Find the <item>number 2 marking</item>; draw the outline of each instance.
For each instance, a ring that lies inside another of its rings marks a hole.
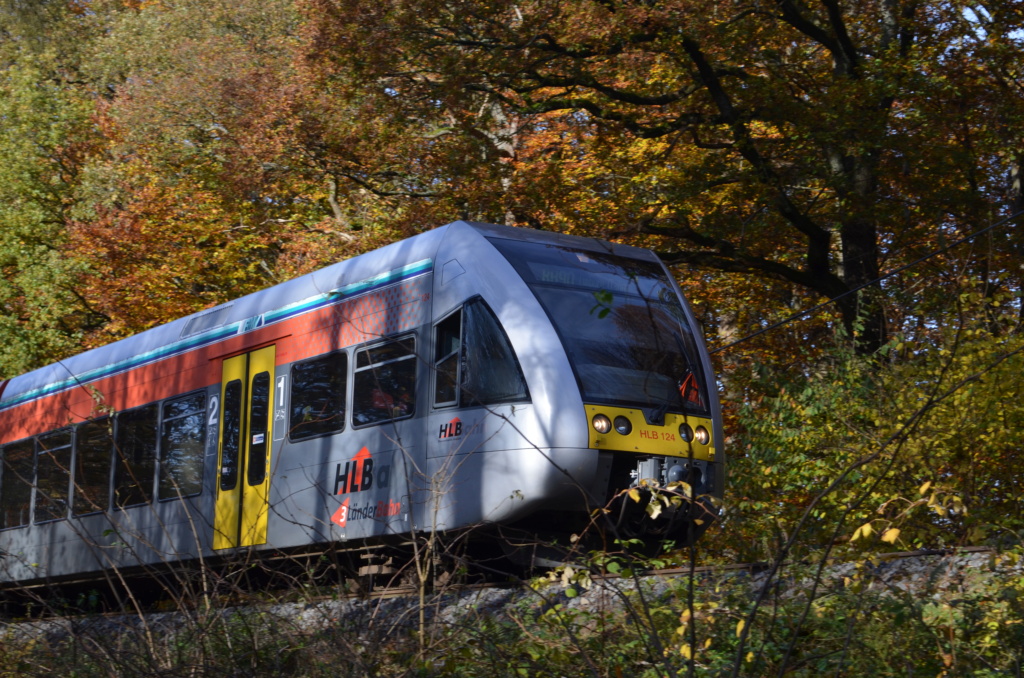
[[[208,423],[208,427],[215,427],[219,422],[218,416],[219,412],[219,396],[215,395],[210,398],[210,413]]]

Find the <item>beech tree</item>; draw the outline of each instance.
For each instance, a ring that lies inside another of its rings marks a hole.
[[[133,3],[103,1],[89,4],[37,3],[6,6],[2,55],[11,124],[2,144],[10,206],[32,204],[34,218],[7,216],[4,323],[21,329],[33,322],[61,329],[23,365],[70,350],[85,336],[92,346],[405,235],[458,218],[480,219],[608,238],[655,248],[680,275],[718,342],[726,342],[828,298],[839,297],[838,316],[787,331],[755,348],[766,359],[794,341],[813,347],[838,324],[869,354],[895,334],[932,332],[940,305],[969,279],[981,281],[987,294],[1021,292],[1019,229],[1001,229],[885,283],[851,291],[1024,205],[1019,188],[1021,17],[998,5],[883,0],[850,7],[838,2],[725,3],[718,0],[639,2],[620,0],[442,1],[301,0]],[[36,269],[62,278],[35,295],[28,264],[25,233],[61,263]],[[144,273],[149,291],[144,308],[118,282]],[[47,297],[46,312],[18,307]]]
[[[75,195],[84,163],[99,141],[88,123],[93,99],[81,88],[80,49],[89,34],[70,7],[61,3],[4,3],[0,8],[0,340],[0,377],[8,377],[79,350],[80,333],[105,322],[103,317],[95,313],[75,285],[82,265],[73,257],[64,256],[63,246],[75,204]]]
[[[668,263],[771,278],[822,297],[838,297],[843,323],[863,353],[876,351],[889,337],[891,322],[902,322],[876,286],[847,295],[876,279],[882,271],[1011,210],[1015,199],[1007,176],[1017,172],[1018,157],[1010,150],[1022,107],[1015,67],[1021,56],[1021,17],[998,6],[892,0],[847,5],[831,0],[808,4],[787,0],[766,5],[713,0],[648,2],[596,0],[352,2],[304,0],[315,40],[311,59],[338,60],[358,54],[360,76],[430,109],[468,110],[483,100],[525,120],[519,132],[548,134],[547,158],[523,154],[524,175],[557,175],[548,185],[585,184],[597,199],[614,194],[633,209],[591,215],[580,202],[561,203],[553,211],[540,193],[509,182],[508,211],[517,223],[557,227],[561,214],[592,220],[575,228],[621,238],[655,236]],[[1004,259],[975,274],[1002,279],[1013,274]],[[619,174],[612,163],[627,149],[633,154],[628,170]],[[583,160],[591,173],[566,174],[566,164]],[[1005,258],[1010,252],[1002,241],[994,249]]]

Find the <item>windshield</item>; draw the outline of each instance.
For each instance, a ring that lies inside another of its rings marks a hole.
[[[707,412],[707,402],[694,339],[677,295],[661,267],[652,262],[558,246],[493,238],[491,242],[520,273],[540,302],[558,332],[572,364],[585,401],[676,411]]]

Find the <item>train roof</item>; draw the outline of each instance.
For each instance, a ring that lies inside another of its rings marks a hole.
[[[446,237],[488,236],[559,244],[597,251],[611,251],[636,258],[656,258],[648,250],[575,236],[473,222],[457,221],[337,263],[271,287],[173,321],[110,344],[87,351],[0,383],[0,409],[77,384],[88,383],[130,363],[146,364],[195,347],[239,332],[247,322],[256,322],[261,316],[282,312],[333,296],[353,296],[431,270]]]

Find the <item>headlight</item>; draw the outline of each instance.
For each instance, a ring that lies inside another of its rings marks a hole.
[[[695,438],[698,443],[702,445],[706,445],[709,444],[711,437],[709,431],[703,426],[698,426],[695,431]]]
[[[679,425],[679,434],[681,438],[684,442],[688,443],[692,441],[694,437],[694,430],[685,422]]]
[[[617,416],[614,421],[614,425],[617,432],[622,435],[628,435],[632,429],[631,423],[628,418],[621,416]]]
[[[612,429],[612,422],[606,415],[598,414],[592,418],[592,425],[596,431],[602,434],[607,434]]]

